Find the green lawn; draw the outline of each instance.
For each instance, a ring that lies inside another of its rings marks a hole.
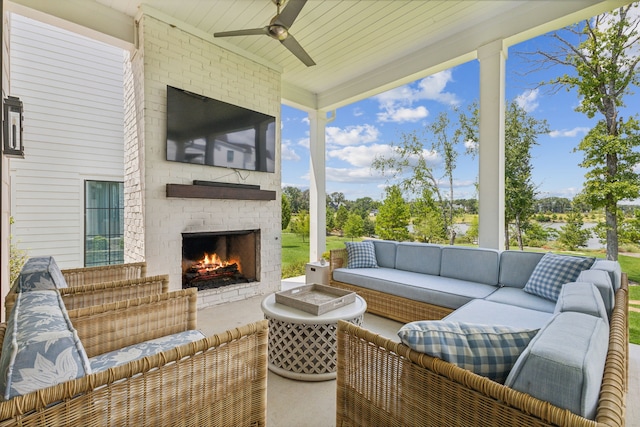
[[[630,307],[629,316],[630,342],[634,344],[640,344],[640,312],[631,311],[634,308],[640,310],[640,285],[634,285],[629,287],[629,291]]]

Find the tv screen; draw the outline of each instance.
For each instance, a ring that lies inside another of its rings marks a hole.
[[[166,159],[172,161],[247,170],[270,172],[275,172],[275,117],[169,86],[167,86],[167,132]]]

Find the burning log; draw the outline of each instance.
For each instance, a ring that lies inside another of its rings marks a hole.
[[[216,279],[226,277],[233,277],[239,274],[238,264],[234,263],[225,266],[201,268],[197,264],[188,269],[185,276],[192,282]]]

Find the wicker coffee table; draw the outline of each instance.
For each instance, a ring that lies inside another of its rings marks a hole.
[[[284,377],[306,381],[324,381],[336,378],[337,361],[336,352],[336,332],[338,320],[345,320],[360,326],[366,309],[366,301],[357,295],[355,302],[318,316],[290,307],[275,302],[275,294],[271,294],[263,300],[261,306],[265,316],[269,321],[269,339],[268,352],[269,370]]]

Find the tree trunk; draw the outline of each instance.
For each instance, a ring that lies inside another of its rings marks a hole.
[[[505,248],[505,250],[509,250],[510,247],[509,242],[510,238],[509,237],[509,226],[507,222],[505,222],[504,227]]]
[[[617,216],[617,203],[613,194],[607,194],[605,202],[606,234],[606,240],[607,244],[606,251],[607,260],[618,261],[618,239]],[[609,177],[615,177],[617,173],[617,154],[606,154],[607,170]]]
[[[516,237],[518,245],[520,251],[523,251],[522,229],[521,226],[520,217],[517,213],[515,218],[516,232]]]

